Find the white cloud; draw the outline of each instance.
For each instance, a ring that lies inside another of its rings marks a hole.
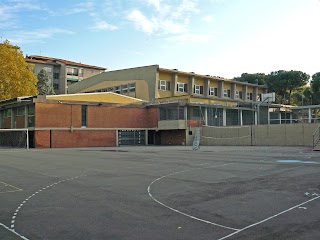
[[[198,7],[199,0],[180,0],[176,1],[162,0],[143,0],[143,1],[154,8],[150,11],[146,12],[142,12],[141,9],[136,8],[130,11],[127,15],[127,19],[132,22],[135,26],[137,30],[144,32],[148,34],[154,34],[160,36],[167,36],[168,41],[173,39],[180,42],[184,41],[199,42],[207,42],[212,38],[208,35],[197,35],[191,34],[189,29],[192,17],[200,11]],[[180,34],[177,36],[169,36],[173,34],[175,35]]]
[[[99,21],[97,22],[96,22],[94,26],[93,25],[92,30],[98,31],[101,30],[114,30],[118,29],[118,27],[114,25],[110,24],[105,21]]]
[[[204,22],[209,23],[213,23],[214,21],[214,17],[212,16],[204,16],[204,18],[203,16],[201,20]]]
[[[39,29],[32,31],[21,31],[11,32],[12,37],[9,36],[8,39],[10,42],[15,43],[21,44],[37,42],[45,42],[45,40],[54,37],[55,35],[62,34],[73,34],[74,32],[68,30],[57,28],[50,28],[48,29]]]
[[[204,43],[206,43],[210,41],[213,37],[212,35],[201,34],[197,34],[185,33],[187,34],[183,34],[171,37],[166,38],[167,41],[178,42],[176,43],[187,42]]]
[[[157,11],[158,9],[158,12],[161,8],[161,0],[145,0],[148,4],[156,8]]]
[[[157,23],[151,20],[150,20],[145,16],[138,10],[134,9],[136,10],[133,10],[128,14],[127,19],[133,22],[135,25],[137,29],[150,34],[151,33],[152,33],[156,30],[157,26]]]
[[[14,28],[16,25],[16,20],[18,17],[18,13],[22,11],[35,10],[41,10],[42,8],[32,0],[13,0],[5,4],[0,5],[0,29],[3,28]]]
[[[49,9],[47,10],[51,16],[59,16],[70,15],[75,14],[88,12],[93,11],[95,4],[93,1],[86,1],[88,2],[84,2],[76,4],[67,8],[59,9],[61,10],[56,10],[54,11]]]

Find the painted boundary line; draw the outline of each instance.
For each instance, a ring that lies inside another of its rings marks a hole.
[[[156,182],[167,177],[182,173],[188,172],[201,169],[216,168],[234,164],[236,163],[232,163],[228,164],[225,164],[212,166],[199,168],[195,168],[193,169],[176,172],[166,175],[160,177],[156,179],[152,182],[149,185],[147,189],[149,195],[154,201],[163,206],[175,212],[190,218],[201,222],[216,226],[227,229],[236,231],[240,231],[240,229],[238,229],[226,226],[216,223],[205,220],[191,215],[180,211],[169,206],[161,202],[154,197],[153,196],[151,192],[151,186]]]
[[[4,193],[13,192],[21,191],[23,190],[19,188],[4,182],[0,181],[0,183],[4,185],[5,187],[8,186],[12,188],[17,189],[15,190],[10,191],[0,192],[0,193]]]
[[[29,239],[23,236],[11,229],[5,225],[1,223],[0,222],[0,226],[1,226],[7,230],[11,232],[17,236],[24,240],[29,240]]]
[[[67,178],[69,179],[64,179],[47,186],[42,188],[35,192],[24,200],[15,211],[11,219],[11,224],[10,228],[13,230],[14,230],[16,218],[20,210],[27,201],[33,197],[41,192],[58,184],[62,183],[66,181],[68,181],[79,178],[80,177],[84,177],[88,175],[78,175],[78,176]]]
[[[320,196],[318,196],[316,197],[311,199],[295,206],[281,212],[265,219],[250,225],[241,229],[237,230],[237,231],[226,236],[218,239],[219,240],[223,240],[235,235],[243,231],[248,229],[265,222],[281,215],[299,207],[315,200],[320,198]]]

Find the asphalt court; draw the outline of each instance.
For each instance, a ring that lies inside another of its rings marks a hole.
[[[197,151],[192,151],[192,147],[182,146],[161,147],[149,146],[143,147],[92,148],[67,149],[0,150],[0,239],[10,240],[27,239],[84,239],[162,239],[217,239],[320,239],[320,152],[313,152],[310,148],[284,147],[202,147]]]

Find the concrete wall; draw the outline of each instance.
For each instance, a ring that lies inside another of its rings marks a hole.
[[[239,146],[243,145],[264,146],[313,146],[313,134],[319,125],[320,124],[292,124],[270,125],[258,125],[238,127],[203,127],[202,132],[201,145],[232,145]]]

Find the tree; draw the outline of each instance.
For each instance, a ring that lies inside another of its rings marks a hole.
[[[39,95],[51,95],[55,94],[55,93],[52,87],[49,82],[49,77],[47,72],[43,69],[38,73],[37,77],[38,79],[37,87],[39,92]]]
[[[310,84],[313,94],[314,104],[320,104],[320,72],[318,72],[313,75],[312,74],[312,79]]]
[[[275,92],[276,94],[276,99],[278,103],[289,104],[291,104],[291,98],[292,92],[306,85],[310,77],[309,75],[303,72],[299,71],[292,71],[294,70],[289,71],[279,70],[280,71],[271,72],[267,77],[266,82],[270,92]]]
[[[242,73],[240,77],[235,77],[234,79],[235,81],[246,82],[254,84],[264,85],[265,84],[266,76],[264,73],[256,73],[252,74],[246,73]]]
[[[22,52],[18,46],[14,46],[10,44],[10,43],[7,39],[4,43],[0,43],[0,100],[15,98],[21,96],[34,96],[38,93],[36,88],[37,80],[36,76],[32,73],[33,66],[29,65],[25,60]]]

